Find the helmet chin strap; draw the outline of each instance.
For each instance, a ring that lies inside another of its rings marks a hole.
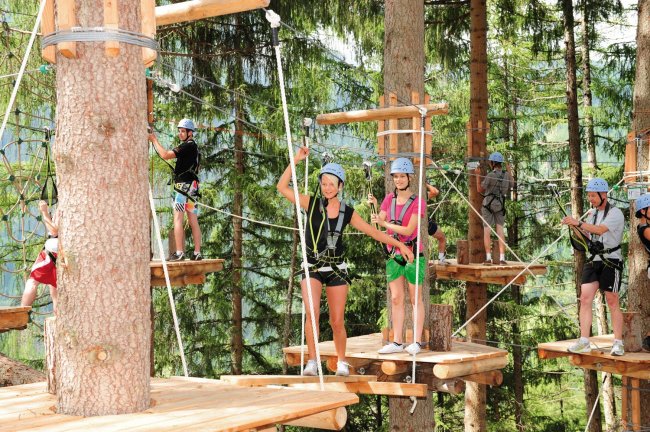
[[[598,192],[599,200],[600,198],[600,204],[599,202],[598,207],[600,207],[604,202],[605,201],[603,197],[602,198],[602,193],[604,192]]]

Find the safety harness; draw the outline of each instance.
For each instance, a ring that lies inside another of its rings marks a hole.
[[[326,209],[327,205],[327,199],[323,197],[315,197],[313,198],[318,200],[318,208],[322,218],[319,228],[317,233],[314,233],[314,228],[311,222],[317,204],[312,205],[310,210],[308,226],[312,241],[312,250],[308,251],[311,256],[316,262],[310,265],[310,267],[315,267],[317,272],[334,272],[343,279],[347,279],[347,265],[343,260],[342,256],[336,255],[336,246],[342,234],[346,208],[346,204],[341,200],[337,221],[334,230],[330,232],[329,220]],[[324,233],[326,241],[326,248],[320,252],[318,249],[318,243]],[[340,274],[339,271],[345,271],[345,275]]]
[[[592,262],[597,256],[601,258],[602,262],[606,265],[621,271],[623,267],[622,263],[616,263],[604,256],[614,252],[621,248],[620,244],[614,247],[605,249],[602,241],[596,239],[601,236],[594,234],[589,238],[583,235],[586,241],[587,249],[585,250],[583,244],[577,243],[578,248],[577,249],[572,237],[572,245],[576,250],[589,252],[590,256],[587,258],[586,263]],[[601,223],[605,220],[611,207],[608,201],[605,207]],[[592,225],[596,225],[598,214],[598,209],[595,210]]]
[[[482,206],[495,215],[501,212],[506,216],[505,197],[501,192],[501,187],[505,176],[505,172],[501,170],[501,173],[497,179],[496,185],[492,187],[488,194],[482,196],[485,197],[490,197],[489,201]],[[495,211],[490,207],[495,200],[501,204],[501,210]],[[494,193],[496,189],[498,193]]]
[[[403,226],[403,220],[406,213],[417,197],[415,194],[411,195],[405,203],[398,217],[396,219],[397,195],[396,192],[393,196],[389,212],[389,223],[401,226]],[[396,247],[388,245],[384,248],[382,248],[389,257],[402,266],[405,266],[407,262],[401,254],[396,254]],[[412,250],[416,243],[417,236],[407,241],[403,241],[399,238],[399,234],[393,231],[392,237],[403,243]]]

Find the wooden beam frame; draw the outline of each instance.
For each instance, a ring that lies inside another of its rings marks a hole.
[[[474,382],[480,384],[499,387],[503,381],[503,375],[501,370],[493,370],[485,372],[472,374],[458,377],[458,379],[465,381]]]
[[[324,390],[328,391],[345,392],[361,394],[383,395],[394,396],[413,396],[422,398],[427,396],[428,390],[427,384],[400,383],[396,382],[389,382],[369,381],[367,382],[330,382],[324,384]],[[320,383],[295,383],[288,386],[303,389],[307,389],[320,390]]]
[[[316,117],[316,122],[321,125],[328,125],[357,122],[395,120],[402,118],[411,118],[420,114],[419,108],[425,108],[427,116],[448,114],[448,104],[443,103],[437,104],[424,104],[417,106],[391,106],[383,108],[321,114]]]
[[[55,23],[54,0],[46,0],[43,12],[41,23],[41,36],[44,36],[54,32],[55,28]],[[56,64],[56,47],[53,45],[49,45],[51,46],[46,47],[41,50],[41,54],[44,60],[52,64]]]
[[[219,379],[235,385],[244,386],[250,386],[285,385],[307,383],[319,383],[319,377],[315,376],[285,375],[222,375]],[[328,375],[323,377],[324,383],[349,382],[347,383],[358,382],[367,382],[376,380],[376,376],[366,375],[351,375],[346,377],[342,376]]]
[[[345,407],[340,407],[332,410],[322,412],[295,420],[283,423],[285,425],[332,430],[342,430],[347,421],[347,411]]]
[[[58,30],[69,30],[76,25],[77,22],[76,17],[75,0],[56,0],[56,10]],[[76,42],[72,41],[67,42],[62,42],[57,44],[57,50],[65,57],[71,59],[76,58]]]
[[[508,356],[502,356],[469,362],[442,364],[436,364],[433,368],[434,375],[439,378],[445,379],[470,375],[504,368],[508,363]]]
[[[190,0],[180,3],[170,4],[156,7],[155,11],[156,25],[161,26],[197,20],[217,16],[237,13],[267,7],[271,0]]]

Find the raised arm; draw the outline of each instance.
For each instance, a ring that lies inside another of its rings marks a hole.
[[[289,164],[281,176],[277,184],[277,189],[286,199],[295,204],[295,198],[293,189],[290,185],[291,177],[291,167]],[[301,161],[307,158],[309,151],[308,147],[304,146],[299,149],[294,157],[296,165]],[[300,208],[307,209],[309,205],[309,195],[299,194]]]
[[[58,227],[56,223],[52,219],[49,213],[48,205],[45,201],[41,200],[38,205],[39,205],[39,209],[41,213],[43,222],[46,226],[47,231],[54,236],[58,236]]]
[[[428,199],[432,199],[438,196],[439,194],[439,190],[435,187],[425,182],[428,193]]]
[[[479,193],[483,193],[487,190],[483,187],[482,182],[482,172],[480,167],[477,167],[474,172],[476,179],[476,184],[477,190]]]
[[[162,159],[167,160],[176,158],[176,154],[174,151],[165,149],[162,146],[159,142],[156,135],[152,132],[149,136],[149,141],[153,144],[156,151]]]
[[[350,223],[353,227],[374,239],[383,243],[399,248],[402,256],[406,258],[408,262],[413,262],[413,253],[406,245],[392,237],[380,231],[364,221],[355,210],[352,216]]]

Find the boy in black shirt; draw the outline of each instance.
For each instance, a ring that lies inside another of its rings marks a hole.
[[[172,150],[167,150],[162,147],[154,133],[150,133],[149,139],[162,159],[177,159],[174,171],[174,189],[176,193],[174,201],[174,237],[177,250],[168,257],[168,261],[178,261],[184,259],[184,242],[183,215],[187,214],[194,242],[194,252],[191,257],[192,260],[201,260],[202,256],[200,252],[201,244],[201,233],[198,221],[198,209],[196,205],[199,188],[198,174],[200,158],[197,144],[193,141],[193,133],[196,129],[193,121],[189,119],[182,119],[178,125],[178,133],[181,144]]]

